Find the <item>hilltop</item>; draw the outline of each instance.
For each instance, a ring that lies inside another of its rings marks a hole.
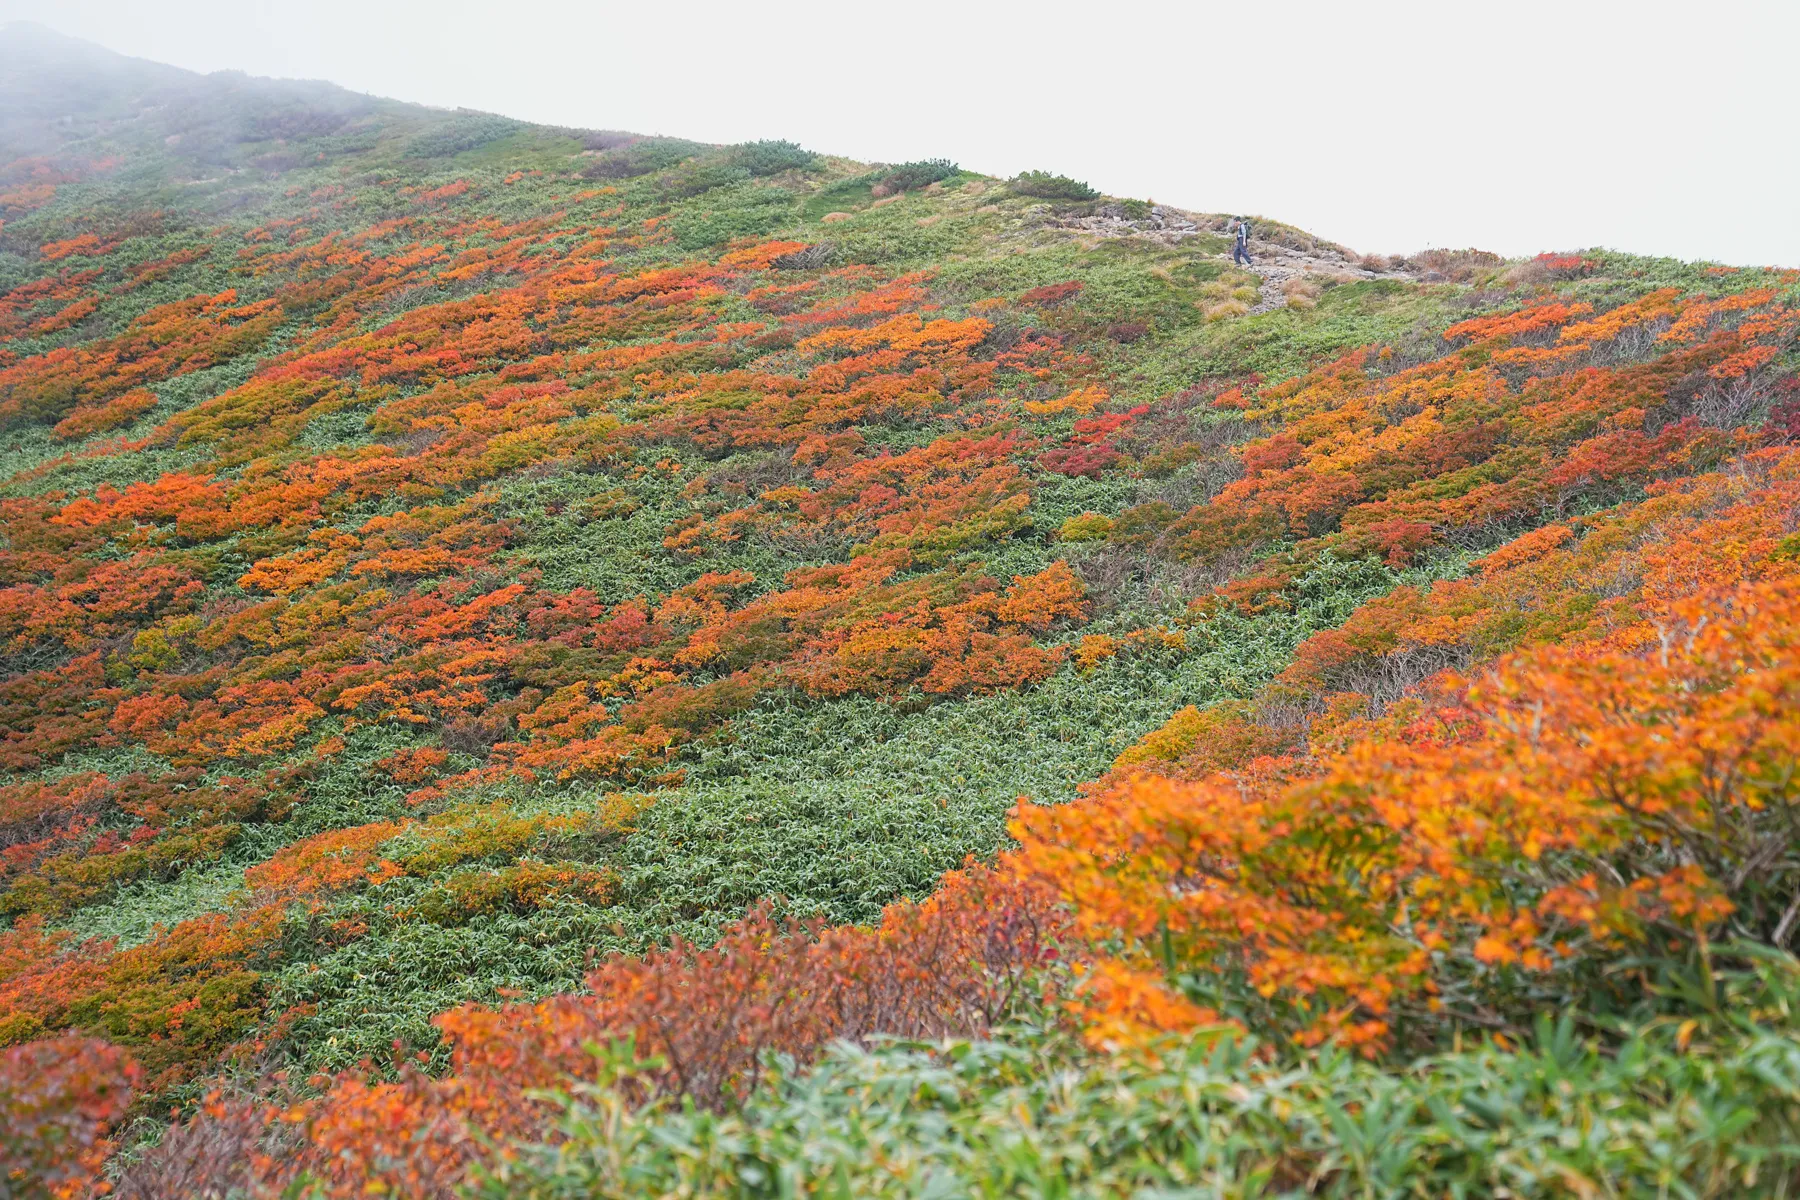
[[[1270,1192],[1710,1179],[1714,1191],[1790,1179],[1795,1107],[1793,757],[1797,275],[1584,250],[1510,262],[1475,250],[1380,259],[1260,216],[1249,270],[1232,265],[1228,216],[1105,194],[1048,170],[1002,180],[945,160],[865,164],[775,139],[727,146],[425,108],[311,83],[179,71],[16,24],[0,34],[0,1047],[8,1167],[42,1179],[110,1174],[124,1196],[316,1186],[324,1194],[769,1192],[778,1176],[861,1191],[1185,1187]],[[538,1092],[601,1080],[556,1133]],[[951,1050],[881,1045],[880,1035],[964,1040]],[[1581,1121],[1606,1132],[1572,1148],[1556,1132]]]

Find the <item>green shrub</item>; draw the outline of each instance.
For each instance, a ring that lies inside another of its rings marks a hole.
[[[1011,191],[1019,195],[1043,199],[1082,201],[1096,199],[1100,194],[1085,183],[1066,176],[1052,174],[1044,171],[1032,170],[1016,175],[1008,184]]]
[[[669,172],[658,181],[658,190],[663,198],[670,201],[688,198],[719,188],[742,182],[750,178],[750,173],[743,167],[730,162],[710,161],[690,161]]]
[[[596,179],[625,179],[652,173],[675,165],[691,157],[700,147],[693,143],[678,139],[647,138],[627,145],[606,149],[580,172],[584,177]]]
[[[428,158],[447,157],[474,149],[529,128],[525,123],[494,115],[473,113],[459,115],[441,127],[418,135],[409,141],[404,152],[406,158]]]
[[[921,189],[933,183],[947,179],[957,174],[959,167],[948,159],[935,159],[905,163],[892,169],[882,176],[876,190],[881,194],[888,195]]]
[[[742,144],[733,148],[734,162],[756,177],[773,175],[786,170],[806,170],[814,165],[818,156],[792,142],[783,140],[762,140]]]
[[[568,1101],[559,1145],[531,1147],[493,1168],[479,1194],[495,1197],[679,1195],[1486,1196],[1790,1196],[1800,1175],[1800,1029],[1795,1026],[1796,960],[1772,954],[1764,964],[1768,992],[1687,1025],[1651,1024],[1610,1045],[1580,1033],[1574,1018],[1542,1016],[1518,1049],[1487,1044],[1399,1067],[1382,1067],[1334,1051],[1301,1056],[1222,1030],[1156,1047],[1155,1055],[1095,1054],[1054,1035],[1022,1030],[993,1042],[837,1048],[808,1073],[786,1073],[734,1114],[714,1115],[656,1097],[634,1106],[614,1083],[643,1080],[622,1046],[600,1059],[601,1081]]]
[[[1104,540],[1110,532],[1113,521],[1102,513],[1085,512],[1066,519],[1059,528],[1058,540],[1065,542],[1078,542]]]

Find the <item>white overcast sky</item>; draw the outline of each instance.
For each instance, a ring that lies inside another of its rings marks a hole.
[[[122,52],[199,70],[327,79],[354,89],[418,102],[471,107],[549,123],[671,134],[715,142],[784,137],[821,151],[886,162],[940,156],[995,175],[1036,167],[1079,177],[1107,192],[1202,210],[1267,214],[1368,252],[1472,245],[1513,255],[1601,246],[1750,265],[1800,263],[1800,0],[1504,0],[1298,0],[1083,3],[908,0],[898,3],[670,0],[484,3],[451,0],[0,0],[0,19],[29,18]]]

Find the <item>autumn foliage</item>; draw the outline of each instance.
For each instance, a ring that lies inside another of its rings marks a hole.
[[[126,1112],[140,1077],[136,1065],[116,1048],[101,1040],[69,1037],[38,1040],[0,1050],[0,1108],[7,1117],[0,1129],[0,1184],[11,1197],[71,1197],[85,1194],[113,1146],[106,1136]]]
[[[210,1102],[198,1121],[172,1135],[171,1152],[154,1156],[139,1178],[194,1178],[182,1164],[206,1162],[209,1184],[227,1177],[271,1195],[300,1176],[332,1195],[453,1195],[507,1140],[549,1137],[557,1109],[547,1094],[597,1076],[607,1045],[623,1041],[648,1062],[630,1086],[660,1091],[715,1109],[740,1101],[755,1087],[772,1053],[808,1061],[832,1042],[888,1035],[929,1038],[985,1034],[1032,999],[1032,973],[1055,961],[1062,919],[1044,890],[973,865],[948,876],[931,900],[890,906],[878,928],[822,929],[817,923],[775,922],[765,910],[752,913],[707,950],[680,942],[638,959],[614,958],[589,975],[587,992],[494,1009],[467,1007],[444,1014],[437,1021],[453,1049],[452,1073],[437,1079],[406,1063],[390,1081],[346,1074],[319,1097],[283,1108],[249,1100]],[[281,1158],[266,1151],[290,1131],[300,1135],[302,1150]]]
[[[1064,808],[1023,807],[1016,826],[1018,867],[1060,891],[1089,939],[1133,948],[1119,963],[1161,989],[1176,964],[1242,980],[1270,1006],[1267,1018],[1307,1040],[1329,1037],[1374,1049],[1448,1021],[1506,1029],[1541,980],[1651,945],[1673,951],[1735,934],[1784,946],[1794,933],[1791,766],[1795,755],[1797,566],[1790,532],[1800,465],[1791,452],[1760,451],[1591,526],[1583,543],[1568,529],[1529,534],[1488,557],[1479,584],[1440,584],[1430,603],[1397,594],[1368,604],[1341,631],[1317,636],[1259,703],[1187,712],[1127,753],[1090,799]],[[1528,645],[1476,670],[1394,680],[1409,654],[1433,664],[1480,662],[1498,635]],[[1368,692],[1318,693],[1321,684],[1366,680],[1403,684],[1376,701]],[[1627,569],[1639,583],[1626,597],[1603,598]],[[1295,699],[1310,695],[1316,715],[1296,729]]]
[[[1623,1009],[1654,993],[1644,962],[1712,964],[1728,944],[1791,948],[1800,926],[1792,785],[1800,694],[1800,403],[1794,273],[1682,269],[1592,251],[1517,262],[1443,252],[1301,280],[1288,307],[1238,319],[1210,301],[1257,281],[1135,201],[1051,215],[943,162],[855,170],[779,142],[728,148],[401,111],[256,111],[216,177],[175,138],[134,145],[131,162],[184,170],[146,192],[92,145],[0,164],[0,934],[0,1190],[24,1193],[450,1195],[524,1145],[560,1136],[549,1092],[583,1087],[628,1061],[628,1093],[726,1114],[758,1095],[776,1058],[812,1064],[839,1042],[1001,1036],[1016,1017],[1109,1056],[1213,1027],[1390,1060],[1521,1029],[1540,1008]],[[789,896],[719,849],[741,830],[809,821],[888,837],[815,895]],[[1097,748],[1002,820],[1011,792],[964,805],[972,766],[1012,732]],[[856,740],[903,782],[835,809],[804,780],[778,805],[738,784]],[[413,1014],[391,1061],[356,1063],[380,986],[429,967],[456,975]],[[175,1125],[103,1180],[122,1122],[159,1123],[173,1105]],[[1365,589],[1321,604],[1306,589],[1338,570]],[[920,867],[865,884],[881,853]]]

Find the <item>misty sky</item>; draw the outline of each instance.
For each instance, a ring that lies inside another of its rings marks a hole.
[[[783,136],[820,151],[885,162],[941,156],[994,175],[1038,167],[1083,178],[1104,191],[1202,210],[1268,214],[1367,252],[1474,246],[1512,255],[1600,246],[1737,263],[1800,266],[1800,135],[1794,83],[1800,61],[1800,0],[1721,0],[1680,6],[1653,0],[1510,0],[1502,4],[1273,0],[1257,3],[942,3],[465,3],[453,0],[0,0],[0,19],[29,18],[122,52],[196,69],[327,79],[360,91],[559,124],[669,134],[717,143]]]

